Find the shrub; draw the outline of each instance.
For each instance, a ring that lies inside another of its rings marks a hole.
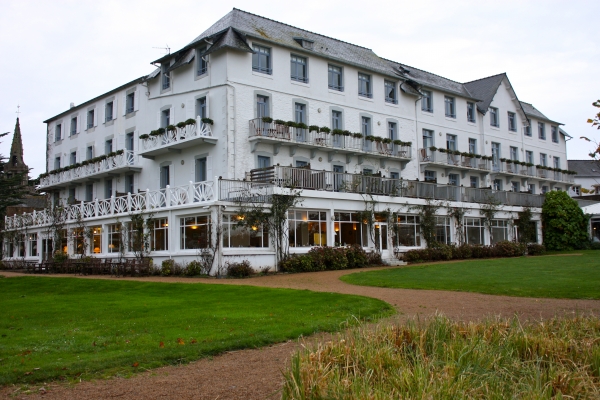
[[[566,191],[551,191],[545,195],[545,200],[542,209],[542,220],[543,240],[544,244],[548,250],[565,250],[580,249],[585,244],[589,242],[588,233],[588,218],[586,217],[576,201],[569,196]]]
[[[279,267],[282,272],[310,272],[314,271],[312,258],[308,255],[292,255],[281,261]]]
[[[197,276],[202,274],[203,273],[202,268],[202,266],[200,262],[196,260],[194,260],[187,264],[186,275],[189,276]]]
[[[358,246],[359,245],[355,245],[350,247],[346,248],[346,257],[348,261],[348,268],[361,268],[365,267],[369,264],[369,260],[367,254],[362,247]]]
[[[472,258],[472,249],[470,245],[466,244],[463,244],[459,246],[452,246],[452,258],[455,259],[468,259]]]
[[[226,269],[228,277],[241,278],[248,277],[254,274],[254,270],[253,270],[249,261],[248,260],[244,260],[238,263],[234,262],[232,263],[227,262]]]
[[[307,254],[312,258],[313,266],[316,270],[339,270],[348,268],[348,261],[345,253],[345,249],[323,246],[312,248]]]
[[[69,259],[69,255],[67,253],[60,251],[56,251],[53,255],[53,262],[56,263],[63,263]]]
[[[367,263],[367,265],[383,265],[383,261],[379,252],[373,251],[369,251],[371,252],[366,253]]]
[[[164,276],[169,276],[172,274],[172,270],[174,266],[175,262],[175,261],[171,259],[167,259],[162,262],[161,267],[161,275]]]
[[[527,249],[525,244],[518,243],[509,241],[500,241],[493,246],[494,250],[494,257],[519,257],[525,255]]]
[[[589,248],[591,250],[600,250],[600,242],[591,242]]]
[[[186,274],[186,268],[181,265],[181,264],[174,262],[171,268],[171,275],[174,276],[182,276]]]
[[[544,245],[541,245],[536,243],[532,243],[527,245],[527,254],[533,256],[538,255],[542,255],[546,253],[546,249]]]

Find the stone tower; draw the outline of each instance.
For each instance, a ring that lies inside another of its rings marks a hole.
[[[17,174],[24,174],[23,181],[23,185],[27,185],[28,181],[28,174],[29,168],[25,163],[23,157],[23,147],[20,126],[19,118],[17,118],[9,158],[4,166],[4,172],[8,178]]]

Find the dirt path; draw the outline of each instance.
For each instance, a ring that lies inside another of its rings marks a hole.
[[[0,389],[0,396],[5,397],[37,399],[203,399],[278,399],[281,386],[281,371],[287,367],[291,354],[301,345],[297,340],[258,349],[229,352],[214,358],[201,360],[187,365],[164,367],[143,373],[128,379],[116,378],[108,380],[85,382],[74,385],[53,384],[31,388],[33,393],[25,394],[21,388],[13,386]],[[509,316],[516,314],[525,319],[551,318],[556,315],[567,315],[589,313],[600,314],[600,300],[577,300],[520,298],[469,293],[423,290],[393,289],[357,286],[342,282],[338,277],[357,271],[348,270],[286,275],[275,275],[242,280],[173,278],[154,277],[146,278],[119,278],[145,281],[224,284],[300,289],[361,295],[381,299],[395,306],[399,314],[390,319],[397,321],[416,316],[427,316],[440,312],[452,318],[464,320],[474,320],[496,315]],[[326,340],[326,334],[308,339],[310,341]],[[24,275],[3,271],[2,275],[8,277]],[[112,279],[107,277],[80,277],[84,279]]]

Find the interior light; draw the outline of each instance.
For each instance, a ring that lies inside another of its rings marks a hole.
[[[198,228],[196,225],[194,225],[190,227],[192,228],[190,229],[194,229],[194,230]]]
[[[100,253],[100,248],[99,247],[95,247],[94,249],[94,253]]]
[[[252,226],[251,228],[253,231],[257,231],[258,228],[256,226]]]

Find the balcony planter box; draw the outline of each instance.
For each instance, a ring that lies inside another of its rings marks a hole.
[[[182,129],[186,127],[186,123],[184,122],[178,122],[180,123],[176,124],[176,127],[180,129]]]
[[[261,119],[263,123],[272,123],[273,121],[274,120],[270,117],[262,117]]]
[[[139,136],[139,139],[146,140],[150,138],[151,137],[147,134],[143,134]]]
[[[362,139],[363,137],[363,135],[359,133],[354,133],[352,136],[357,139]]]
[[[187,125],[194,125],[196,124],[196,120],[194,118],[190,118],[185,121],[186,126]]]
[[[214,121],[212,119],[208,118],[203,118],[202,117],[201,122],[205,124],[212,125],[214,124]]]
[[[308,127],[308,130],[311,132],[319,132],[319,127],[315,125],[312,125]]]
[[[321,127],[319,130],[319,132],[329,134],[331,132],[330,128],[326,127]]]
[[[274,122],[276,123],[274,124],[282,125],[286,125],[286,122],[285,121],[280,119],[276,119]]]

